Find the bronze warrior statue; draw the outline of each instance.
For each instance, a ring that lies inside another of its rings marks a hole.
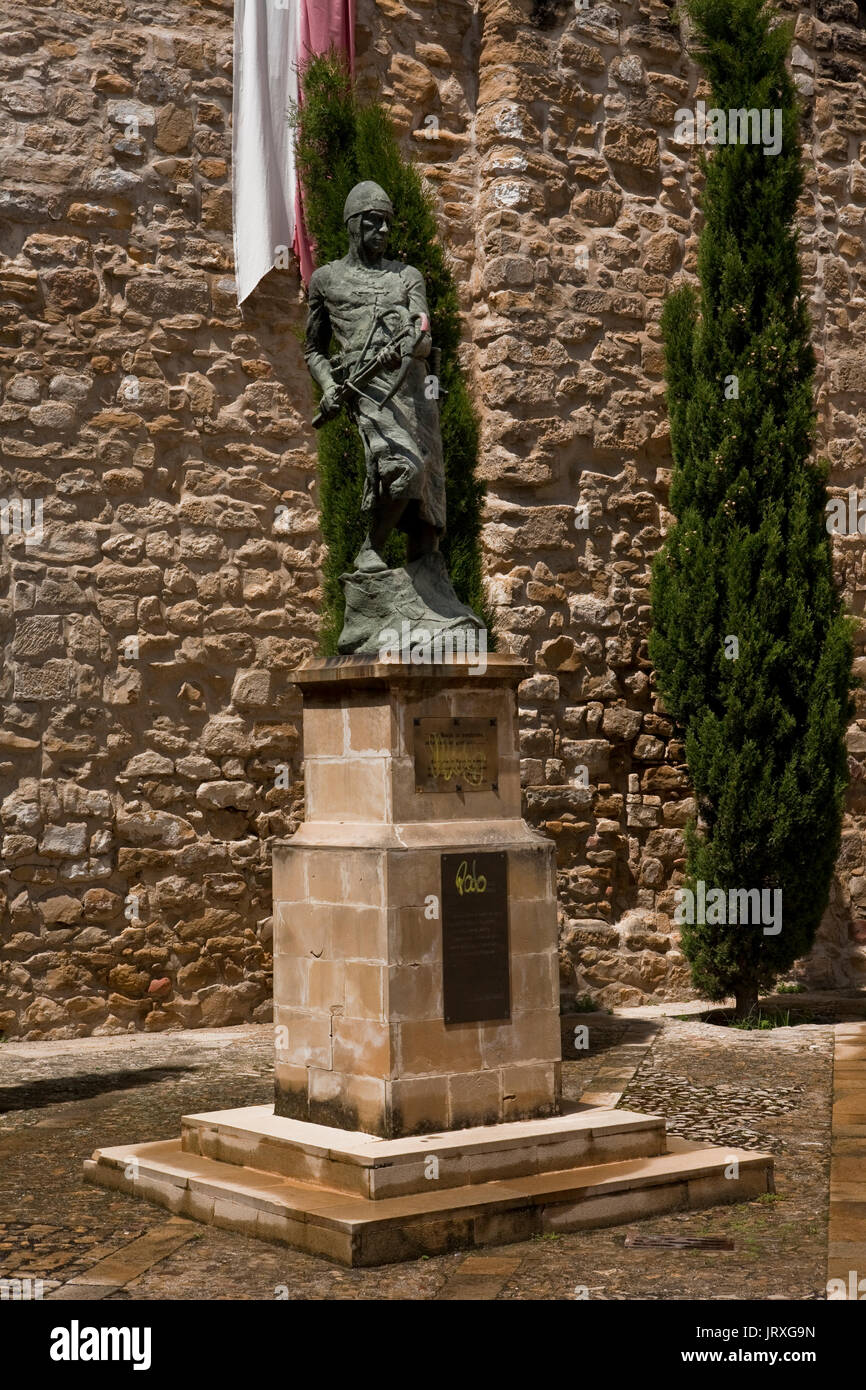
[[[342,576],[346,595],[346,623],[340,642],[340,651],[375,650],[383,623],[391,626],[404,620],[429,630],[481,628],[479,620],[454,594],[438,544],[445,529],[445,485],[436,375],[429,372],[432,344],[424,280],[417,268],[384,258],[394,210],[386,192],[369,180],[353,187],[343,210],[350,244],[347,256],[318,268],[310,280],[305,359],[323,395],[314,424],[318,426],[345,407],[360,433],[367,468],[362,507],[369,515],[368,532],[350,575]],[[387,541],[395,527],[407,533],[406,569],[390,570],[382,554]],[[339,355],[329,359],[332,337],[338,342]]]

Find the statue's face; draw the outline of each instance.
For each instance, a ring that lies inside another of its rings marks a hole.
[[[378,259],[383,255],[386,248],[391,225],[385,212],[368,211],[363,213],[358,221],[358,235],[361,246],[368,257],[372,259]]]

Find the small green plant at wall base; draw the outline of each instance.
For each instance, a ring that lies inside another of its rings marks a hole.
[[[441,353],[437,385],[446,480],[446,533],[440,545],[457,595],[481,617],[489,630],[488,649],[495,649],[492,619],[483,589],[480,535],[484,489],[478,477],[479,425],[458,359],[461,323],[456,285],[438,235],[432,203],[414,163],[403,158],[390,120],[383,107],[361,103],[342,58],[332,53],[312,60],[301,74],[302,103],[291,111],[306,223],[319,265],[345,256],[349,245],[342,212],[347,194],[358,181],[375,180],[391,197],[395,213],[386,256],[417,267],[426,281],[434,347]],[[345,411],[318,431],[318,464],[322,529],[327,549],[324,565],[325,597],[321,641],[326,656],[335,654],[345,611],[340,575],[350,570],[367,528],[360,508],[364,477],[363,450],[356,431]],[[403,536],[390,539],[384,558],[392,565],[405,561]]]
[[[776,994],[797,994],[805,992],[805,987],[797,983],[783,983],[776,986]]]
[[[585,1012],[611,1012],[604,1006],[591,998],[588,994],[575,999],[570,1012],[580,1013]]]
[[[831,543],[825,527],[826,465],[815,461],[814,357],[796,238],[797,203],[803,184],[797,93],[787,65],[792,31],[760,0],[688,0],[694,48],[710,82],[712,109],[769,115],[779,139],[776,151],[748,136],[717,146],[701,161],[705,177],[697,271],[700,286],[678,288],[666,302],[662,319],[673,460],[670,506],[675,520],[653,565],[650,653],[664,707],[684,732],[686,759],[698,805],[699,821],[687,828],[686,892],[705,887],[720,898],[766,894],[779,905],[778,922],[742,921],[715,910],[682,918],[682,946],[700,995],[719,1002],[733,993],[739,1018],[753,1014],[759,995],[809,951],[824,913],[841,836],[842,801],[847,779],[845,732],[851,709],[852,623],[844,616],[833,578]]]
[[[781,1027],[791,1027],[791,1012],[763,1014],[760,1010],[743,1018],[732,1020],[731,1026],[741,1030],[755,1030],[766,1031]],[[803,1018],[802,1022],[809,1021]]]

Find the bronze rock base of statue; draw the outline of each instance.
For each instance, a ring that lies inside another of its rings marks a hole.
[[[486,633],[483,623],[455,594],[441,551],[433,551],[402,567],[368,572],[356,570],[341,577],[346,603],[344,624],[338,644],[339,654],[381,655],[399,645],[422,645],[449,634],[455,649],[463,642],[469,650],[478,651],[480,633]]]

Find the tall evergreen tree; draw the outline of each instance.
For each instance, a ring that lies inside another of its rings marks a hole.
[[[797,93],[786,65],[792,35],[762,0],[687,0],[700,58],[711,84],[713,109],[781,112],[782,145],[775,155],[758,143],[720,144],[702,163],[705,180],[698,262],[699,290],[680,288],[666,302],[662,320],[674,467],[670,505],[676,519],[653,565],[651,654],[665,706],[685,731],[686,756],[699,807],[699,822],[688,830],[687,886],[723,889],[731,918],[730,889],[781,889],[781,929],[714,920],[683,924],[682,938],[695,986],[713,1000],[734,993],[740,1017],[752,1010],[762,990],[811,947],[826,904],[840,837],[842,803],[847,774],[844,732],[850,709],[852,634],[834,585],[826,520],[826,464],[814,462],[813,355],[794,224],[802,177]]]
[[[431,202],[415,165],[403,158],[385,109],[360,102],[342,58],[334,53],[314,58],[302,73],[302,103],[291,112],[307,225],[320,265],[347,254],[348,236],[342,217],[346,196],[355,183],[371,178],[387,190],[395,210],[387,256],[413,265],[425,276],[434,347],[440,349],[440,412],[446,483],[447,530],[441,546],[457,595],[485,621],[493,647],[493,625],[483,588],[480,535],[484,489],[477,475],[479,427],[458,358],[461,324],[456,286],[439,239]],[[327,548],[322,645],[326,654],[334,654],[343,622],[344,599],[339,575],[349,570],[366,531],[361,511],[364,469],[363,449],[345,411],[318,431],[318,455],[322,528]],[[405,539],[397,534],[389,542],[385,557],[393,564],[405,560]]]

